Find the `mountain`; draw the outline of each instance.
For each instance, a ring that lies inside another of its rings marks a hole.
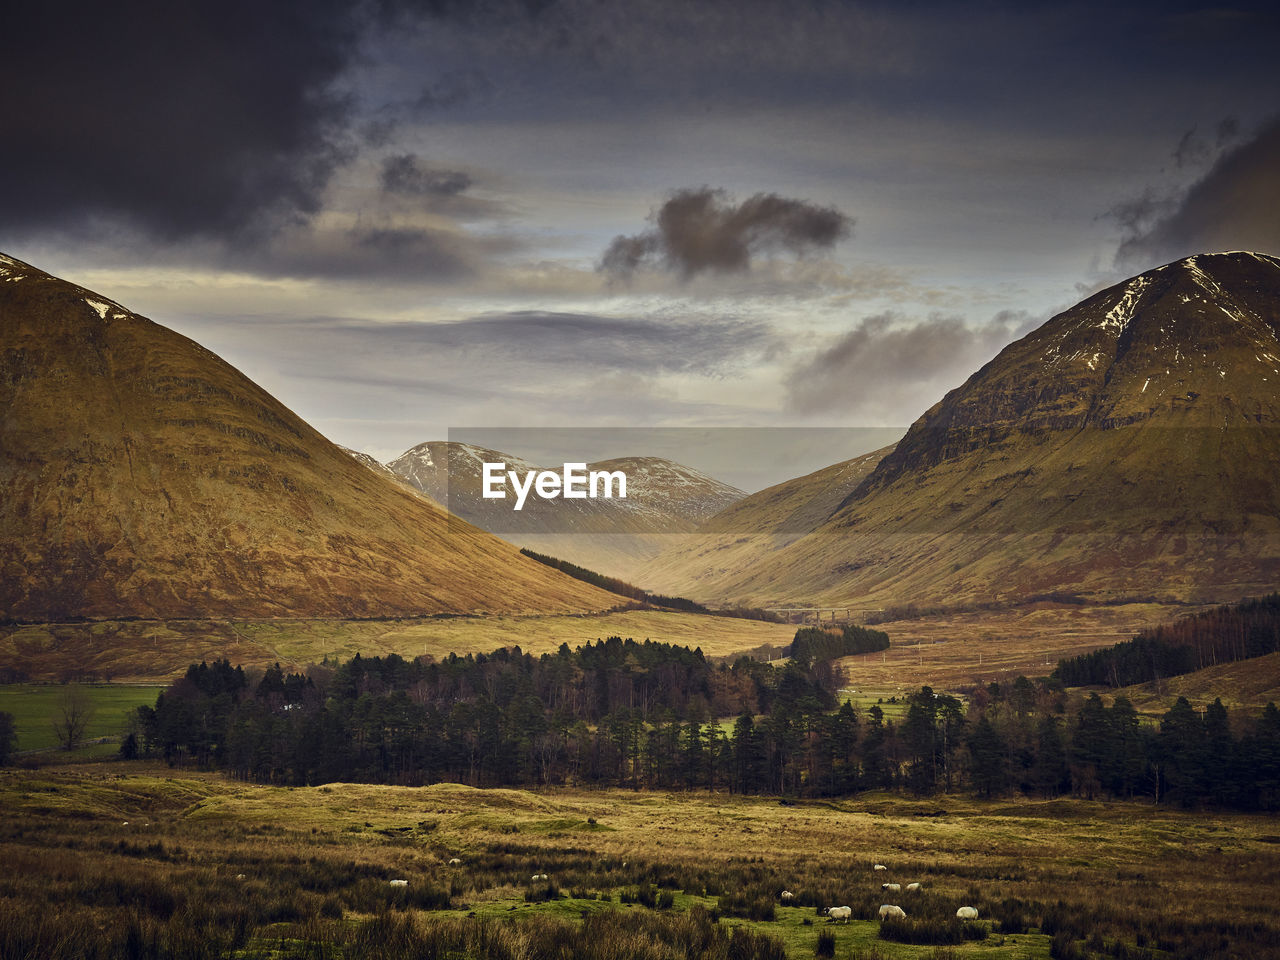
[[[434,441],[416,445],[386,466],[436,502],[447,505],[451,512],[514,543],[568,560],[612,576],[629,577],[643,561],[657,554],[674,536],[691,531],[726,507],[742,499],[746,493],[686,466],[656,457],[624,457],[586,464],[586,471],[621,471],[627,478],[626,498],[542,499],[530,494],[519,511],[514,510],[514,496],[508,488],[508,499],[487,499],[482,496],[484,462],[507,464],[505,468],[522,474],[545,469],[562,470],[562,464],[546,468],[492,449],[450,441]]]
[[[371,455],[344,446],[338,445],[339,449],[372,471],[387,478],[403,483],[403,479]]]
[[[807,602],[862,606],[915,604],[946,608],[1015,604],[1046,596],[1106,603],[1146,597],[1171,602],[1225,601],[1274,589],[1280,571],[1280,260],[1257,253],[1194,256],[1142,274],[1095,294],[1011,345],[926,413],[821,524],[804,537],[697,584],[664,584],[698,598],[763,603]]]
[[[575,581],[519,555],[514,547],[463,522],[350,457],[247,378],[205,348],[101,296],[7,257],[0,261],[0,618],[50,622],[78,618],[308,617],[345,618],[488,612],[576,612],[611,608],[620,598]]]
[[[823,468],[805,476],[788,480],[743,498],[706,520],[694,534],[677,539],[636,571],[637,581],[657,591],[684,595],[701,594],[707,584],[714,588],[723,576],[749,567],[822,525],[893,448],[888,447]]]
[[[423,493],[370,454],[358,451],[338,444],[338,448],[359,463],[380,476],[390,480],[399,486],[410,491],[416,496],[425,497]],[[439,502],[431,501],[439,506]]]

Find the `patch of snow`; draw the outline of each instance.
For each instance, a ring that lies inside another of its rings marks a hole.
[[[1147,378],[1144,382],[1143,386],[1140,392],[1144,393],[1148,386],[1150,382],[1150,378]]]
[[[1235,306],[1230,296],[1225,290],[1196,263],[1196,257],[1191,257],[1186,262],[1188,270],[1199,285],[1213,297],[1213,304],[1229,317],[1239,323],[1248,323],[1248,318],[1238,309],[1230,309]]]
[[[7,282],[15,282],[20,281],[26,278],[26,274],[19,271],[8,269],[10,267],[17,268],[21,268],[22,264],[17,261],[0,253],[0,264],[5,264],[7,267],[0,267],[0,276]]]
[[[111,308],[111,304],[98,301],[85,297],[85,302],[95,310],[99,315],[101,319],[105,319],[108,312]]]
[[[1133,317],[1138,303],[1144,291],[1151,283],[1150,277],[1140,276],[1130,281],[1125,287],[1119,299],[1107,313],[1098,325],[1101,329],[1121,331]]]

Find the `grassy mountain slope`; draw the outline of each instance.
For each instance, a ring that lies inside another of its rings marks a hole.
[[[1176,602],[1224,601],[1269,591],[1280,578],[1280,263],[1272,257],[1239,253],[1193,256],[1103,290],[1010,346],[919,419],[897,446],[818,529],[756,562],[729,566],[700,584],[667,584],[695,596],[766,605],[799,601],[876,607],[909,603],[946,607],[1022,603],[1039,596],[1069,595],[1103,602],[1144,597]]]
[[[228,364],[197,344],[94,293],[5,257],[0,270],[0,617],[29,621],[134,617],[377,617],[479,612],[577,612],[610,608],[619,600],[520,556],[515,547],[472,527],[357,462]]]
[[[693,597],[715,597],[717,585],[725,576],[763,561],[766,557],[822,525],[892,448],[887,447],[773,486],[746,497],[709,518],[695,533],[671,539],[663,552],[638,568],[634,576],[649,588],[669,592],[678,589]]]

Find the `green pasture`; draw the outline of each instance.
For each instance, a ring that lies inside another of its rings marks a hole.
[[[0,684],[0,711],[13,714],[19,752],[57,749],[59,744],[53,728],[53,720],[59,716],[59,705],[69,687],[59,684]],[[164,688],[160,686],[139,686],[115,684],[84,684],[79,688],[88,695],[93,711],[85,732],[85,741],[106,737],[121,739],[129,715],[140,705],[154,705],[157,696]],[[75,753],[86,756],[113,752],[118,748],[112,744],[87,744]]]

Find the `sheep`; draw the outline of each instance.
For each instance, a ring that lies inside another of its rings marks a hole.
[[[235,879],[238,881],[242,881],[246,880],[246,875],[242,873],[236,875]]]
[[[878,918],[882,921],[888,918],[901,919],[906,919],[906,912],[898,905],[884,904],[880,906],[878,913]]]
[[[917,892],[921,890],[921,884],[918,882],[915,882],[907,884],[906,889],[909,892]]]
[[[399,888],[397,889],[407,888],[409,882],[405,879],[393,879],[389,881],[389,886],[392,888]]]
[[[960,919],[969,920],[976,920],[979,915],[977,909],[971,906],[961,906],[956,912],[956,917]]]
[[[546,881],[550,878],[545,874],[535,874],[530,877],[532,882],[542,881]]]
[[[461,865],[463,861],[459,858],[455,857],[448,860],[448,865],[453,866]]]
[[[873,867],[873,871],[885,871],[888,869],[885,865],[876,863]]]
[[[852,912],[852,908],[847,906],[835,906],[826,908],[824,911],[828,917],[828,922],[834,922],[841,921],[848,923],[851,917]]]
[[[882,891],[891,892],[901,892],[901,884],[897,883],[882,883]]]
[[[796,895],[792,892],[787,890],[783,890],[780,895],[780,899],[786,901],[793,900]]]

